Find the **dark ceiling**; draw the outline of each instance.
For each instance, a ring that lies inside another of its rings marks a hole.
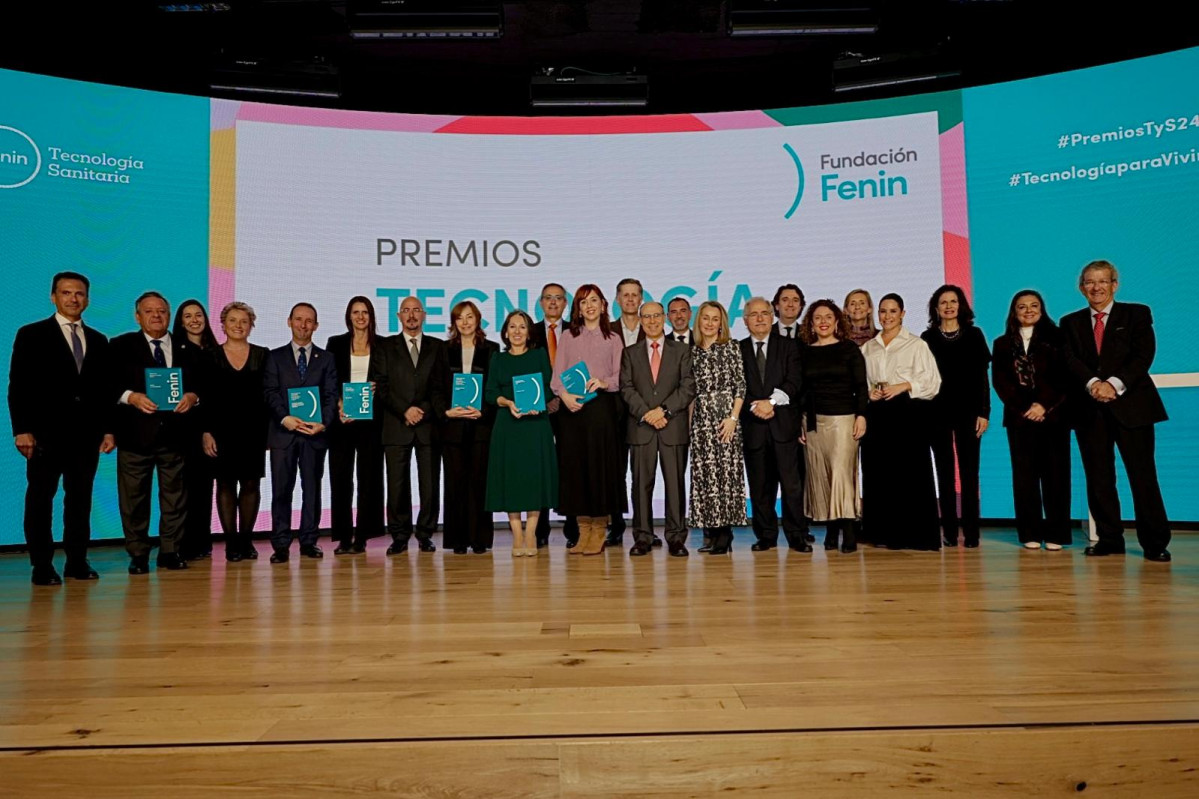
[[[247,0],[189,5],[192,11],[166,10],[164,3],[118,0],[114,3],[71,6],[39,2],[8,14],[0,28],[0,67],[196,95],[233,96],[210,88],[214,63],[247,58],[335,67],[339,96],[329,99],[260,96],[256,99],[376,110],[464,114],[546,114],[529,106],[529,78],[537,69],[574,67],[595,72],[637,72],[649,77],[648,105],[631,113],[695,112],[808,105],[996,82],[1199,45],[1199,27],[1178,23],[1174,4],[1153,1],[1105,6],[1052,0],[916,0],[858,4],[877,8],[879,30],[871,35],[731,37],[726,30],[737,0],[551,0],[493,3],[502,10],[503,28],[499,39],[363,40],[350,37],[346,0]],[[834,94],[831,63],[844,53],[877,54],[937,48],[961,74],[944,82]],[[838,6],[837,0],[807,5]]]

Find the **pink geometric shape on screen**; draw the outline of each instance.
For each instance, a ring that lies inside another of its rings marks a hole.
[[[447,124],[436,132],[441,133],[507,135],[594,135],[708,131],[710,127],[693,115],[679,114],[675,115],[578,117],[463,117]]]
[[[781,127],[782,123],[761,111],[744,111],[740,112],[727,112],[698,114],[694,116],[715,130],[754,129],[772,127]]]
[[[968,237],[968,222],[963,125],[959,123],[939,136],[939,142],[942,188],[943,229],[960,237]]]
[[[459,117],[448,115],[421,115],[311,108],[255,103],[243,103],[237,115],[237,120],[318,127],[401,132],[433,132]]]
[[[210,130],[214,131],[230,129],[234,127],[238,112],[242,103],[238,101],[219,99],[211,99],[210,104]]]
[[[969,242],[968,238],[955,235],[947,231],[943,231],[943,244],[945,267],[945,283],[961,286],[967,295],[968,299],[972,301],[972,273]]]
[[[209,285],[208,302],[209,316],[213,319],[219,319],[219,313],[224,306],[234,300],[235,280],[235,272],[231,269],[209,266]],[[214,323],[212,327],[214,332],[222,343],[224,336],[219,324]]]

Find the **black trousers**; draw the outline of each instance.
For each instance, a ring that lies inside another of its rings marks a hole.
[[[954,542],[958,540],[959,522],[964,541],[976,544],[979,540],[979,477],[980,439],[975,433],[976,417],[954,419],[934,420],[929,432],[931,446],[936,468],[942,538]],[[957,488],[955,482],[955,472],[961,479],[961,513],[959,518]]]
[[[63,547],[68,562],[85,560],[90,538],[90,519],[94,480],[99,460],[99,442],[89,442],[85,444],[38,444],[27,462],[27,484],[24,509],[24,531],[31,564],[36,567],[50,565],[53,559],[54,543],[52,528],[53,502],[61,479],[63,490]]]
[[[782,521],[784,533],[789,545],[796,546],[803,544],[807,526],[803,517],[804,497],[804,468],[797,441],[777,441],[772,438],[759,447],[746,449],[745,457],[751,502],[752,526],[758,540],[773,545],[777,544],[779,519],[775,506],[781,486],[783,515]]]
[[[148,535],[151,511],[151,495],[155,472],[158,478],[159,517],[159,545],[161,554],[177,554],[183,534],[186,517],[187,493],[184,472],[184,458],[183,453],[159,446],[150,454],[135,453],[124,449],[118,451],[117,462],[118,499],[127,551],[131,558],[146,558],[153,547]]]
[[[445,442],[442,447],[445,475],[445,509],[443,547],[449,549],[470,548],[484,550],[492,547],[494,535],[492,513],[484,508],[487,472],[489,440],[462,442]]]
[[[1099,539],[1115,548],[1124,546],[1120,504],[1117,492],[1114,448],[1118,448],[1127,472],[1134,503],[1135,524],[1138,540],[1145,552],[1156,553],[1168,547],[1171,536],[1167,516],[1158,481],[1155,460],[1155,428],[1151,425],[1133,428],[1124,427],[1105,409],[1099,408],[1091,418],[1078,425],[1076,433],[1085,473],[1089,508],[1095,520]]]
[[[213,501],[215,478],[215,459],[208,457],[200,447],[186,452],[184,460],[184,475],[188,499],[183,537],[180,546],[180,552],[185,556],[192,556],[211,552],[212,546],[211,540]]]
[[[1070,545],[1072,537],[1070,514],[1071,487],[1070,478],[1070,430],[1065,424],[1017,424],[1006,428],[1011,459],[1013,492],[1017,531],[1020,542],[1044,542]]]
[[[331,524],[334,539],[344,546],[354,542],[365,544],[368,539],[384,533],[384,458],[379,426],[367,420],[340,425],[331,433],[329,449],[329,466],[331,489]],[[355,477],[357,481],[357,507],[356,524],[354,513]]]
[[[296,437],[287,447],[270,449],[270,462],[272,485],[272,523],[271,542],[274,549],[288,549],[292,538],[292,502],[298,468],[302,491],[299,537],[301,547],[315,545],[318,541],[321,505],[321,487],[324,473],[326,448]]]
[[[411,461],[414,451],[416,456],[420,505],[416,521],[415,535],[420,540],[429,540],[436,529],[439,514],[438,477],[438,453],[433,443],[424,443],[414,440],[405,444],[384,446],[387,477],[387,531],[397,543],[407,542],[413,532],[411,485]]]

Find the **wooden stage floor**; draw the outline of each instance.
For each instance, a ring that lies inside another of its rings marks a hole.
[[[749,551],[750,534],[740,530],[732,557],[670,559],[662,549],[641,560],[613,550],[600,557],[567,556],[557,531],[547,556],[512,560],[505,534],[491,555],[408,554],[388,559],[378,539],[365,555],[324,559],[271,566],[262,542],[258,562],[201,561],[186,572],[130,577],[119,546],[92,550],[100,582],[33,588],[24,554],[0,555],[0,796],[325,796],[346,793],[428,797],[705,796],[742,790],[760,796],[858,796],[955,790],[967,795],[1199,796],[1199,535],[1178,535],[1172,565],[1144,563],[1131,533],[1126,558],[1084,559],[1081,545],[1059,553],[1023,551],[1010,530],[987,530],[981,549],[918,553],[865,549],[856,554]]]

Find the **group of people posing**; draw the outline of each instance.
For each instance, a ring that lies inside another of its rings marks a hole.
[[[541,322],[514,310],[491,341],[474,302],[455,304],[446,341],[424,334],[425,308],[412,296],[399,306],[400,334],[380,337],[372,301],[354,296],[344,310],[345,331],[316,346],[317,309],[301,301],[288,314],[291,341],[273,351],[248,342],[257,315],[245,302],[230,302],[218,315],[225,341],[218,343],[202,302],[186,299],[173,316],[163,295],[146,291],[134,304],[139,329],[110,340],[82,322],[91,290],[85,275],[63,271],[52,280],[53,317],[21,328],[14,343],[8,396],[16,447],[28,461],[24,527],[36,585],[61,584],[53,563],[52,506],[60,481],[64,489],[63,538],[67,578],[97,579],[87,559],[92,487],[100,455],[117,449],[118,497],[131,575],[149,572],[151,489],[157,473],[160,517],[158,567],[174,570],[210,555],[213,495],[230,562],[259,557],[252,538],[267,460],[271,470],[271,563],[288,562],[294,536],[303,557],[323,557],[317,542],[326,454],[331,475],[331,526],[338,556],[362,553],[369,537],[390,534],[389,556],[406,551],[413,536],[420,551],[433,551],[444,485],[444,547],[458,554],[488,552],[493,542],[493,512],[507,513],[515,556],[533,556],[548,543],[550,508],[564,516],[562,530],[570,554],[593,555],[622,544],[631,503],[635,558],[663,544],[654,531],[654,487],[660,470],[664,485],[664,540],[670,556],[686,557],[689,529],[703,528],[703,552],[728,554],[735,528],[752,523],[755,552],[777,547],[780,527],[791,550],[811,552],[813,523],[825,526],[824,549],[851,553],[863,541],[900,550],[979,545],[979,452],[990,414],[990,376],[1004,407],[1019,539],[1027,548],[1057,550],[1071,543],[1069,430],[1076,429],[1099,539],[1087,555],[1124,553],[1113,449],[1118,446],[1130,476],[1138,537],[1147,560],[1168,561],[1169,528],[1154,465],[1154,424],[1167,417],[1149,373],[1155,345],[1148,307],[1114,302],[1119,273],[1111,263],[1096,260],[1083,269],[1078,284],[1089,305],[1054,324],[1038,291],[1021,290],[1012,299],[1003,334],[989,347],[961,287],[942,285],[929,297],[927,329],[917,336],[906,330],[904,299],[893,292],[875,302],[865,289],[810,303],[793,283],[744,303],[745,339],[731,338],[729,314],[719,302],[644,302],[641,282],[629,278],[617,284],[614,310],[599,285],[578,286],[567,314],[567,289],[551,282],[540,293]],[[158,407],[147,391],[147,369],[178,369],[183,388],[172,410]],[[364,419],[344,407],[342,384],[369,385],[375,411]],[[455,402],[455,375],[480,375],[482,402]],[[295,411],[295,391],[305,387],[319,398],[319,417]],[[532,379],[548,400],[529,407],[516,388]],[[420,509],[413,520],[409,468],[415,455]],[[297,520],[291,506],[298,473],[303,498]]]

